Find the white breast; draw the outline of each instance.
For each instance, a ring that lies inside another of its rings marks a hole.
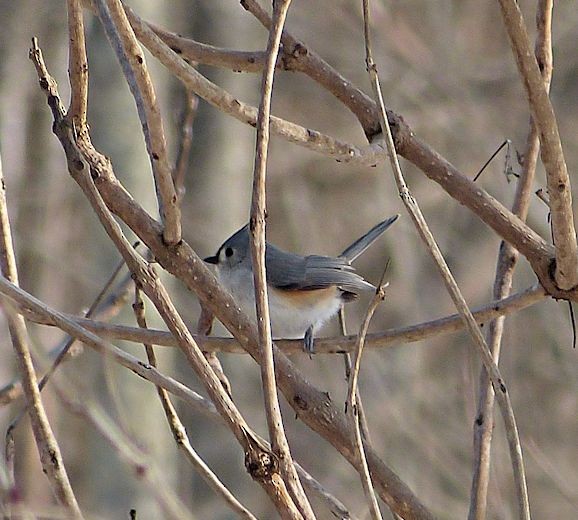
[[[306,330],[312,325],[316,329],[320,327],[329,319],[337,313],[342,303],[340,292],[337,288],[333,288],[316,291],[308,291],[301,296],[294,291],[283,291],[269,288],[268,292],[272,334],[275,339],[284,338],[288,339],[303,338]],[[230,292],[245,314],[255,319],[255,308],[254,289],[252,272],[247,269],[237,269],[233,270],[217,268],[217,274],[221,283]]]

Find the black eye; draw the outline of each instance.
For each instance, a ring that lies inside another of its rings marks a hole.
[[[226,257],[230,257],[232,256],[234,252],[232,248],[231,247],[227,247],[225,250],[225,255]]]

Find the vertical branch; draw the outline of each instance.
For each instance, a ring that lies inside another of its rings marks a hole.
[[[44,473],[46,474],[58,502],[66,508],[70,516],[75,519],[83,518],[70,483],[64,464],[58,443],[54,435],[40,397],[37,379],[28,345],[26,328],[24,318],[11,309],[10,304],[3,298],[9,328],[20,371],[23,391],[25,396],[32,428]],[[7,208],[6,189],[0,156],[0,265],[2,276],[13,283],[18,285],[18,277]]]
[[[507,388],[499,370],[493,359],[483,336],[430,230],[418,204],[409,191],[399,164],[390,126],[387,117],[376,67],[372,56],[369,32],[369,11],[368,0],[363,0],[364,29],[367,67],[376,101],[379,107],[380,121],[391,166],[400,197],[405,205],[420,236],[435,263],[447,289],[474,342],[495,391],[503,418],[512,462],[520,518],[526,520],[530,518],[529,502],[522,451],[516,422]]]
[[[269,123],[274,74],[284,24],[291,0],[274,0],[273,5],[273,22],[269,32],[266,65],[262,75],[261,96],[257,119],[257,131],[251,212],[251,250],[255,290],[256,310],[260,348],[262,353],[261,364],[261,374],[270,440],[273,452],[278,456],[282,476],[287,483],[288,487],[297,506],[305,518],[314,518],[314,514],[303,490],[293,463],[288,442],[285,435],[276,386],[271,327],[269,312],[265,260],[266,247],[265,234],[266,202],[266,172],[269,135]]]
[[[173,245],[181,241],[181,228],[180,211],[168,159],[167,146],[160,112],[153,85],[146,66],[144,55],[131,28],[120,0],[93,0],[109,40],[116,53],[136,103],[144,134],[154,176],[161,218],[164,225],[163,238],[168,245]]]
[[[468,520],[484,520],[487,516],[487,498],[490,472],[491,446],[494,422],[493,414],[494,392],[485,369],[482,369],[480,376],[479,401],[474,426],[474,471]],[[538,130],[532,116],[524,154],[523,170],[520,176],[513,205],[513,213],[525,221],[533,192],[532,188],[540,147]],[[548,92],[552,74],[552,60],[551,27],[553,0],[539,0],[536,18],[538,32],[535,49],[535,53],[543,75],[543,81]],[[503,241],[500,246],[493,292],[494,299],[504,299],[510,295],[514,272],[520,253],[510,244]],[[488,330],[487,339],[494,361],[498,364],[505,321],[503,316],[492,321]]]
[[[88,94],[88,64],[87,60],[83,18],[82,7],[79,0],[67,0],[69,44],[69,70],[71,93],[71,98],[68,116],[77,129],[83,131],[86,127],[87,121],[86,116],[87,112]]]
[[[371,319],[378,305],[385,297],[385,289],[388,284],[383,284],[383,276],[379,287],[370,303],[360,329],[356,343],[353,366],[349,376],[348,391],[346,403],[346,410],[349,414],[349,420],[350,426],[354,434],[354,444],[357,451],[360,462],[360,474],[365,495],[370,505],[370,512],[373,520],[381,520],[382,517],[372,483],[363,443],[357,398],[358,392],[358,387],[357,383],[360,367],[362,353],[367,333]]]
[[[578,285],[578,246],[573,218],[571,186],[562,148],[555,114],[549,98],[548,92],[535,57],[532,52],[529,38],[524,20],[518,4],[515,0],[499,0],[502,13],[516,62],[526,90],[532,115],[540,136],[542,161],[545,169],[552,217],[551,221],[555,250],[556,263],[555,278],[557,285],[563,289],[570,289]]]

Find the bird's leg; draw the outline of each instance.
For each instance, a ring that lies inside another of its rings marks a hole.
[[[306,331],[304,337],[304,346],[305,352],[306,352],[311,356],[314,352],[314,344],[313,325],[310,325]]]

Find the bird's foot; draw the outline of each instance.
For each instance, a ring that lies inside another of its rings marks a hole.
[[[309,354],[310,358],[314,351],[314,343],[313,326],[311,325],[306,331],[304,337],[304,348],[305,352]]]

